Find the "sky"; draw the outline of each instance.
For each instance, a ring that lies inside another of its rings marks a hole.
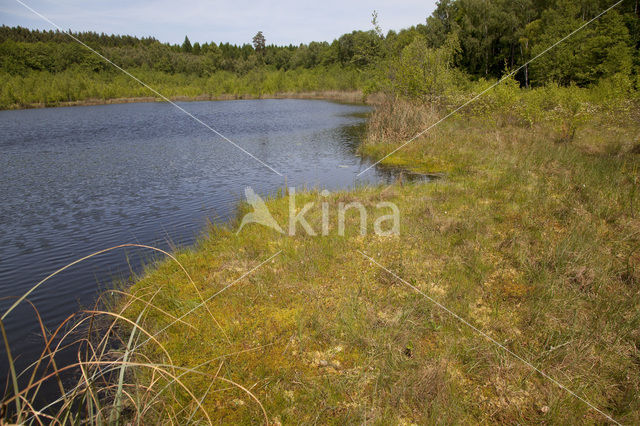
[[[90,31],[141,36],[152,36],[163,42],[182,43],[186,34],[194,42],[229,42],[235,44],[249,43],[258,30],[263,31],[268,44],[283,45],[305,43],[312,41],[331,41],[343,34],[356,30],[371,30],[371,15],[374,9],[378,11],[380,25],[385,33],[390,29],[397,30],[424,22],[434,9],[436,0],[381,1],[377,0],[272,0],[268,1],[226,0],[127,0],[0,0],[0,24],[38,29],[57,29],[19,3],[24,3],[63,29],[77,31]]]

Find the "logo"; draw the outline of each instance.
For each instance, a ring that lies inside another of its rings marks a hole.
[[[246,202],[252,207],[253,211],[245,214],[236,233],[237,236],[247,224],[257,224],[271,228],[284,235],[286,233],[270,212],[264,200],[250,187],[245,187]],[[295,236],[299,225],[306,234],[310,236],[319,235],[307,220],[305,215],[313,209],[316,203],[312,202],[306,203],[299,211],[296,207],[296,187],[288,187],[289,209],[288,236]],[[381,236],[399,236],[400,222],[400,211],[394,203],[388,202],[378,202],[376,206],[376,213],[382,213],[386,211],[391,214],[379,215],[373,223],[374,234]],[[369,214],[363,203],[356,201],[346,204],[340,201],[337,206],[337,234],[341,236],[345,235],[347,214],[351,209],[358,213],[360,235],[366,235],[368,229],[367,225]],[[318,194],[322,197],[321,208],[321,235],[326,236],[330,234],[332,228],[330,222],[330,216],[331,206],[329,201],[330,191],[324,190]]]
[[[239,234],[242,229],[246,224],[255,223],[263,225],[271,228],[281,233],[285,233],[272,216],[262,198],[258,195],[255,192],[251,187],[245,187],[245,195],[247,203],[252,207],[254,211],[246,214],[243,218],[236,235]]]

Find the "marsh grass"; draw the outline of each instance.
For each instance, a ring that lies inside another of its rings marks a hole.
[[[298,424],[562,423],[603,424],[605,417],[424,298],[361,255],[360,250],[622,424],[640,423],[640,199],[638,192],[640,157],[636,151],[640,130],[637,121],[622,119],[625,112],[594,109],[589,120],[578,123],[573,139],[561,143],[552,115],[532,121],[512,119],[514,106],[508,103],[501,118],[476,109],[453,117],[384,161],[421,171],[446,173],[446,178],[427,183],[408,182],[335,193],[324,199],[316,189],[297,194],[297,203],[328,201],[332,206],[357,200],[373,213],[380,201],[394,201],[401,211],[400,237],[378,237],[372,232],[373,222],[367,223],[368,234],[361,237],[358,214],[347,214],[345,238],[332,226],[328,237],[286,236],[252,223],[236,235],[236,222],[225,227],[211,226],[194,248],[173,252],[173,257],[152,267],[108,310],[85,312],[78,321],[88,324],[102,316],[111,320],[85,340],[76,366],[82,378],[60,398],[56,419],[75,416],[83,421],[251,424]],[[380,158],[403,140],[396,139],[442,113],[435,107],[411,113],[415,105],[384,105],[373,115],[363,152]],[[8,394],[3,405],[20,404],[21,417],[28,420],[37,414],[27,403],[37,381],[30,387]],[[282,226],[288,219],[288,199],[281,194],[266,201],[271,212]],[[306,216],[312,227],[319,231],[322,211],[317,206]],[[106,346],[107,335],[120,339],[116,350]],[[385,129],[394,120],[406,121],[406,128]],[[64,366],[50,367],[48,376],[51,381]],[[337,209],[330,209],[330,224],[336,224]],[[49,367],[50,358],[45,350],[42,360]],[[240,205],[239,217],[249,208]]]
[[[185,328],[194,328],[189,323],[154,304],[153,300],[161,288],[142,291],[142,297],[115,289],[99,297],[93,309],[83,310],[69,316],[53,331],[47,330],[35,306],[28,300],[28,296],[55,275],[87,259],[113,250],[131,247],[146,249],[161,253],[174,261],[198,294],[198,289],[186,270],[172,254],[154,247],[136,244],[124,244],[93,253],[59,269],[38,283],[13,303],[0,320],[0,328],[9,365],[9,381],[0,408],[3,422],[25,424],[118,424],[154,421],[172,421],[181,424],[185,416],[193,418],[197,410],[201,410],[200,417],[211,422],[211,417],[203,408],[199,398],[184,383],[184,376],[201,374],[213,383],[217,381],[242,390],[264,411],[260,403],[250,391],[229,379],[207,374],[195,368],[175,365],[170,354],[155,336],[142,325],[148,310],[154,310],[171,322]],[[39,357],[22,371],[17,371],[3,322],[20,303],[27,303],[32,307],[39,324],[43,340],[43,350]],[[76,361],[60,363],[56,359],[62,352],[70,349],[76,351]],[[123,315],[134,302],[143,307],[137,317],[132,320]],[[138,349],[148,344],[156,346],[151,351],[161,355],[153,362]],[[45,399],[39,393],[48,381],[56,381],[59,394],[55,395],[49,386]],[[178,394],[192,401],[176,413]]]
[[[233,228],[211,228],[207,237],[179,260],[196,276],[204,299],[279,249],[281,254],[209,303],[224,333],[204,313],[188,317],[196,329],[168,328],[161,338],[177,365],[200,365],[211,359],[225,360],[202,368],[245,385],[262,403],[272,423],[332,424],[365,422],[375,424],[444,423],[603,423],[608,419],[435,306],[357,253],[363,251],[618,421],[631,424],[640,421],[638,353],[640,262],[637,184],[640,159],[632,150],[639,133],[637,123],[618,124],[599,112],[578,127],[572,141],[557,144],[558,130],[545,121],[531,124],[505,120],[488,120],[472,113],[454,118],[395,154],[391,160],[421,170],[446,171],[446,178],[429,183],[405,183],[332,194],[330,203],[359,201],[373,212],[379,201],[394,201],[401,210],[401,237],[380,238],[371,232],[360,237],[358,215],[347,215],[346,238],[339,237],[333,227],[326,237],[285,237],[259,225],[249,225],[237,236]],[[186,380],[200,394],[206,394],[203,407],[221,423],[256,423],[258,408],[237,390],[212,387],[206,380]],[[147,275],[130,290],[163,287],[153,301],[175,315],[198,302],[196,295],[173,264],[168,263]],[[288,199],[275,197],[267,202],[278,223],[287,223]],[[363,148],[381,153],[399,143],[388,139],[369,139]],[[164,329],[165,317],[150,312],[145,323],[151,329]],[[298,204],[322,200],[318,190],[299,194]],[[320,229],[320,208],[307,215],[313,228]],[[139,315],[141,307],[132,305],[130,319]]]

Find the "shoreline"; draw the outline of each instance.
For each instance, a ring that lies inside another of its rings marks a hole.
[[[272,94],[257,95],[247,94],[200,95],[196,96],[174,96],[168,98],[173,102],[191,102],[214,101],[245,100],[268,99],[294,99],[325,100],[348,104],[369,105],[374,105],[379,102],[379,96],[376,94],[365,96],[362,91],[314,91],[310,92],[284,92]],[[135,103],[167,102],[162,99],[152,96],[145,97],[129,97],[102,99],[96,98],[89,98],[81,100],[46,103],[41,102],[24,104],[15,104],[1,110],[20,110],[64,107],[105,105]]]

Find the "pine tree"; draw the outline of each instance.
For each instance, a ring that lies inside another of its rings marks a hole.
[[[266,45],[266,41],[262,31],[260,31],[253,37],[252,42],[253,40],[253,46],[257,53],[263,54]]]
[[[185,39],[181,47],[183,52],[187,53],[191,53],[192,51],[192,46],[188,36],[185,36]]]

